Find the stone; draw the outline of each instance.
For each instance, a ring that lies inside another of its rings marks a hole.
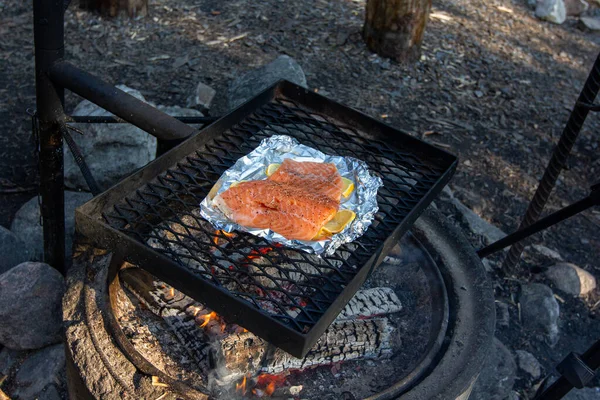
[[[12,369],[16,366],[19,360],[25,352],[4,347],[0,352],[0,375],[8,375]]]
[[[538,18],[557,24],[562,24],[566,19],[566,9],[565,4],[563,0],[538,0],[536,5],[535,14]]]
[[[91,172],[101,189],[107,189],[133,171],[144,166],[155,158],[157,145],[156,138],[131,124],[123,123],[114,123],[110,124],[72,124],[84,132],[82,136],[75,133],[71,135],[79,147]],[[72,155],[65,142],[64,172],[65,178],[65,184],[68,188],[88,190],[87,185]],[[76,106],[72,114],[76,116],[112,116],[113,114],[85,99]],[[146,103],[140,92],[119,84],[118,88]]]
[[[270,63],[256,69],[250,71],[233,80],[229,88],[228,95],[228,103],[230,109],[234,109],[281,79],[285,79],[303,87],[307,87],[306,77],[300,65],[292,58],[286,55],[282,55]]]
[[[37,400],[62,400],[62,397],[59,392],[56,386],[54,385],[48,385],[44,390],[44,391],[38,394]]]
[[[484,220],[478,215],[462,203],[457,198],[453,197],[450,200],[455,209],[460,213],[460,222],[464,223],[470,231],[477,235],[482,237],[486,245],[488,245],[501,239],[507,235],[504,232],[498,228]]]
[[[513,356],[509,349],[498,339],[494,338],[493,345],[488,360],[484,365],[478,378],[475,383],[469,400],[505,400],[510,394],[516,379],[517,366]]]
[[[0,338],[0,343],[7,347],[18,350],[35,349],[61,341],[62,321],[61,303],[65,288],[65,283],[63,277],[58,271],[47,264],[36,262],[25,262],[0,275]]]
[[[38,197],[34,197],[22,206],[17,212],[11,226],[11,231],[29,247],[33,253],[32,258],[39,260],[43,260],[43,229],[40,223],[40,211]],[[72,252],[72,244],[75,228],[75,209],[92,198],[92,194],[81,192],[75,192],[65,191],[65,230],[66,234],[65,243],[65,250],[67,259],[70,259]]]
[[[19,399],[29,399],[42,398],[53,399],[49,396],[48,390],[52,391],[51,386],[60,381],[64,375],[65,363],[65,351],[63,343],[46,347],[45,348],[33,353],[24,361],[15,377],[17,388],[14,392],[15,397]]]
[[[600,388],[597,387],[593,388],[586,388],[580,389],[573,389],[563,397],[563,400],[598,400],[600,397]]]
[[[516,352],[519,368],[531,376],[534,380],[538,379],[541,375],[541,366],[538,360],[530,353],[526,351],[522,350],[516,350]]]
[[[569,16],[579,16],[589,9],[589,3],[584,0],[563,0],[565,5],[566,15]]]
[[[214,97],[215,97],[216,93],[215,89],[207,85],[202,82],[198,82],[194,92],[187,100],[187,107],[193,108],[198,107],[202,110],[210,109],[210,106]]]
[[[508,327],[510,324],[510,320],[509,309],[508,304],[505,303],[497,300],[495,303],[496,307],[496,318],[497,318],[496,322],[499,327]]]
[[[547,247],[542,245],[537,245],[535,244],[531,246],[531,247],[540,254],[545,257],[553,259],[562,261],[563,259],[561,255],[556,251]]]
[[[33,250],[28,246],[13,233],[4,227],[0,226],[0,275],[13,267],[23,262],[32,260],[34,256]]]
[[[547,278],[551,281],[557,289],[574,296],[580,296],[585,295],[595,289],[597,285],[595,277],[587,271],[571,263],[558,263],[548,268],[545,274]]]
[[[581,17],[580,20],[580,26],[581,26],[590,30],[596,31],[600,30],[600,20],[599,18],[589,17]]]
[[[535,333],[542,337],[553,347],[558,340],[559,333],[558,326],[558,320],[560,312],[560,308],[551,289],[546,285],[538,283],[531,283],[521,287],[520,303],[521,307],[521,319],[525,327]]]

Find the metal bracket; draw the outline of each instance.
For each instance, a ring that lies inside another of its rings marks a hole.
[[[580,389],[593,379],[595,375],[595,371],[590,368],[580,357],[577,353],[571,352],[555,369],[574,387]]]

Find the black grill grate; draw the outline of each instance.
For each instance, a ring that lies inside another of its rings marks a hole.
[[[312,110],[300,99],[275,95],[252,111],[170,166],[122,200],[103,209],[102,216],[110,227],[142,244],[141,251],[152,250],[164,256],[159,274],[172,277],[176,285],[182,279],[169,272],[168,267],[183,271],[197,283],[207,284],[217,289],[217,293],[235,302],[226,306],[221,296],[209,296],[189,282],[188,292],[193,292],[210,307],[243,324],[249,329],[296,355],[304,352],[327,326],[362,283],[392,237],[402,233],[399,227],[417,215],[429,201],[435,188],[441,189],[442,182],[448,178],[455,164],[454,158],[446,154],[427,153],[413,146],[403,149],[375,135],[371,135]],[[225,170],[258,146],[261,140],[275,134],[293,136],[302,143],[328,154],[354,157],[366,162],[371,172],[381,177],[384,184],[377,195],[379,210],[372,225],[362,237],[352,243],[341,246],[334,255],[319,257],[273,244],[249,234],[236,232],[232,235],[218,231],[199,215],[199,205]],[[294,345],[282,345],[283,337],[263,325],[265,321],[275,323],[284,329],[289,341],[301,340]],[[262,326],[258,327],[242,314],[251,311],[251,316],[262,315]],[[320,101],[329,104],[328,100],[319,97]]]

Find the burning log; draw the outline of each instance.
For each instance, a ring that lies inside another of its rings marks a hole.
[[[402,306],[400,301],[392,288],[380,287],[356,291],[356,293],[339,315],[336,320],[340,320],[356,318],[364,318],[398,312],[402,310]]]

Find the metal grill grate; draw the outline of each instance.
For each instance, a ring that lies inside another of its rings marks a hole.
[[[297,356],[306,352],[358,288],[377,261],[382,259],[391,240],[397,240],[433,197],[452,173],[456,160],[451,156],[412,138],[405,143],[419,142],[418,146],[400,147],[392,143],[398,140],[391,135],[388,142],[379,134],[370,134],[332,118],[307,106],[305,96],[317,96],[308,92],[296,99],[273,92],[272,96],[257,106],[251,103],[243,106],[251,112],[216,134],[199,147],[188,147],[188,153],[122,200],[104,206],[102,216],[114,234],[118,231],[137,242],[140,253],[152,251],[163,255],[161,268],[139,264],[187,292],[221,313]],[[221,174],[239,159],[257,147],[261,140],[275,134],[288,135],[324,153],[355,157],[366,162],[373,173],[381,177],[384,184],[377,196],[379,210],[372,225],[362,237],[352,243],[341,246],[334,255],[320,257],[269,243],[248,233],[226,234],[217,230],[199,215],[199,203],[206,197]],[[354,118],[362,118],[358,126],[371,126],[391,131],[397,135],[405,135],[349,109],[343,109]],[[318,96],[312,99],[319,109],[326,105],[330,113],[335,115],[341,106]],[[196,284],[184,282],[178,272],[183,270]],[[216,289],[216,296],[208,295],[204,289],[210,286]],[[285,82],[277,85],[284,88],[300,89]],[[147,264],[149,258],[137,257]],[[121,250],[129,250],[126,244]]]

